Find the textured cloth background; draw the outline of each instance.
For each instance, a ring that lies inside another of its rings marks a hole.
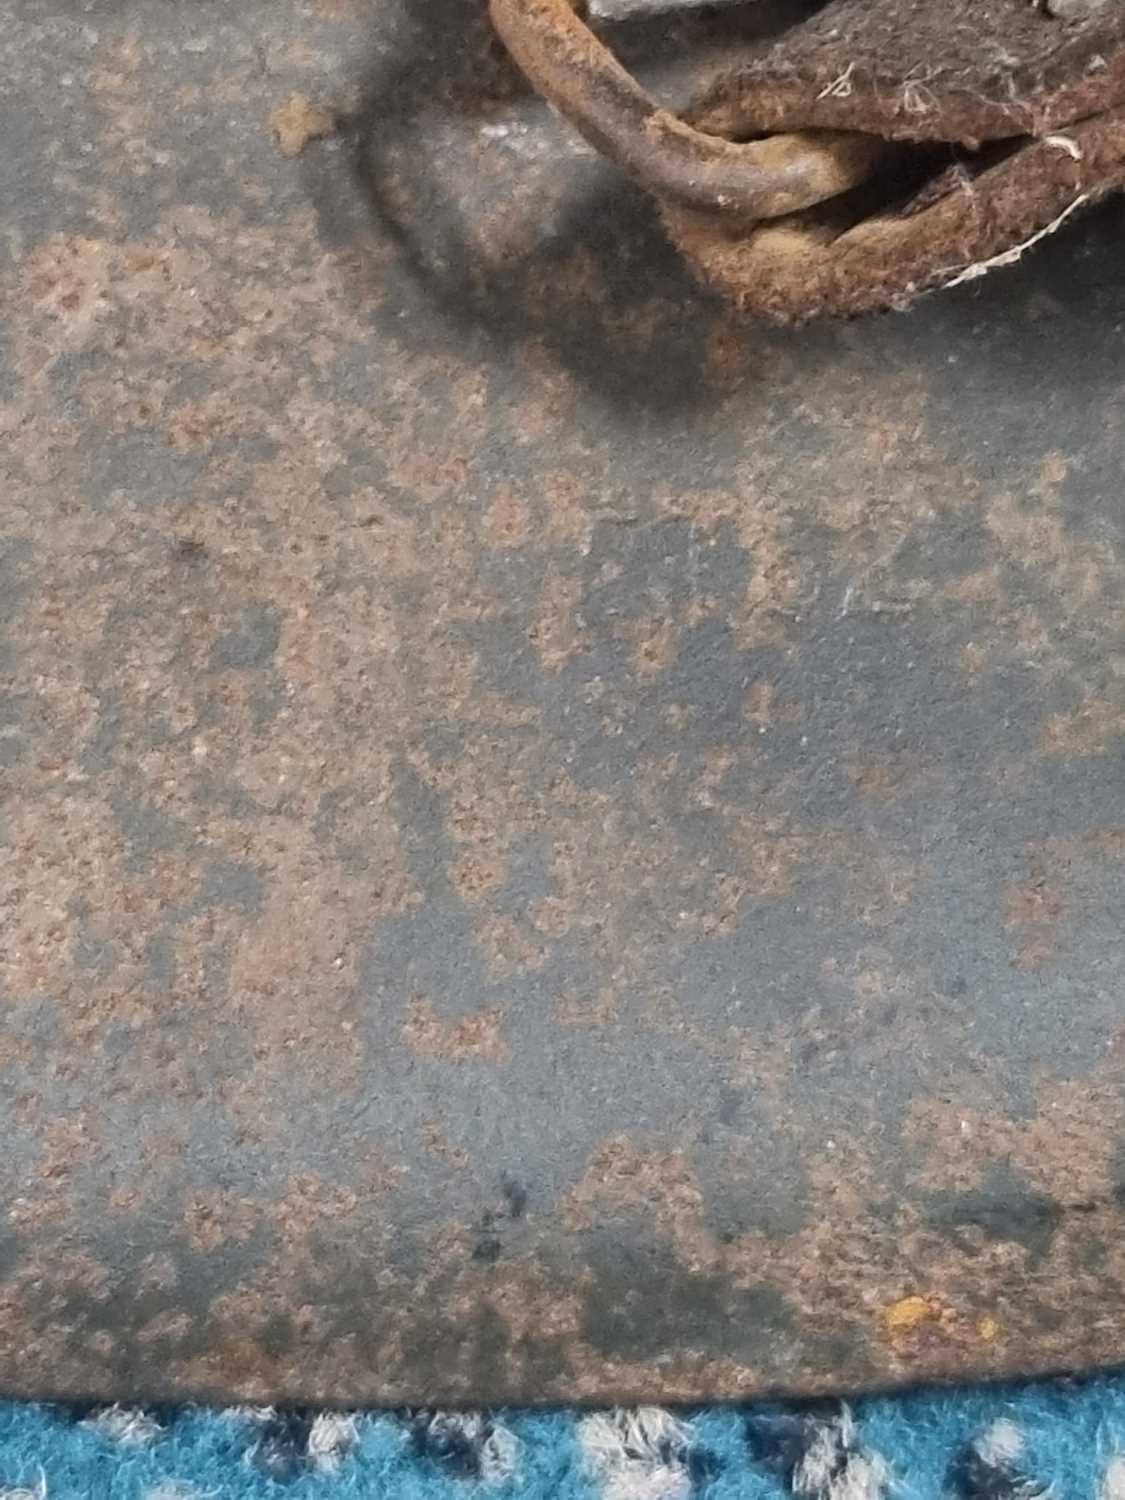
[[[705,1409],[682,1413],[656,1408],[609,1412],[344,1414],[240,1408],[222,1411],[107,1408],[79,1409],[13,1403],[0,1406],[0,1500],[69,1500],[73,1497],[127,1497],[132,1500],[216,1500],[220,1497],[419,1500],[751,1500],[804,1496],[817,1500],[892,1500],[896,1497],[950,1497],[954,1500],[1023,1500],[1050,1494],[1061,1500],[1125,1500],[1125,1376],[923,1394],[807,1406]]]

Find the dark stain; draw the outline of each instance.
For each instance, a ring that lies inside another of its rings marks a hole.
[[[738,1125],[744,1099],[743,1091],[732,1088],[728,1086],[723,1086],[720,1093],[717,1117],[720,1124],[732,1129]]]
[[[1032,1266],[1039,1263],[1048,1252],[1065,1211],[1055,1200],[1036,1192],[1006,1165],[991,1168],[981,1188],[959,1193],[936,1193],[928,1196],[927,1217],[932,1226],[947,1234],[963,1249],[971,1248],[962,1231],[977,1228],[991,1240],[1015,1242],[1026,1248]]]
[[[793,1314],[783,1295],[767,1283],[747,1288],[734,1287],[726,1276],[694,1273],[678,1262],[666,1247],[598,1243],[589,1256],[598,1273],[584,1300],[583,1337],[596,1349],[621,1359],[641,1361],[656,1358],[672,1349],[697,1347],[700,1328],[710,1329],[709,1352],[716,1357],[726,1355],[752,1363],[760,1350],[792,1330]]]
[[[840,1385],[840,1372],[845,1372],[848,1385],[854,1389],[877,1384],[880,1378],[879,1366],[871,1351],[870,1344],[862,1328],[841,1326],[838,1332],[810,1334],[803,1350],[804,1363],[808,1371],[816,1373],[822,1386]]]
[[[190,566],[200,564],[207,560],[208,554],[205,543],[195,537],[180,537],[176,542],[173,551],[173,555],[176,561],[182,564]]]
[[[280,1358],[293,1349],[295,1342],[295,1331],[292,1318],[286,1313],[275,1313],[265,1321],[259,1335],[259,1342],[264,1353],[270,1358]]]
[[[24,761],[28,753],[26,744],[21,737],[13,736],[0,737],[0,771],[13,770]]]
[[[0,1277],[4,1277],[18,1266],[24,1249],[20,1236],[8,1230],[0,1230]]]
[[[144,949],[145,968],[144,987],[151,994],[165,994],[171,991],[175,978],[175,934],[166,928],[152,933],[146,941]]]
[[[257,916],[265,905],[266,883],[260,870],[253,866],[236,860],[216,859],[207,866],[203,880],[198,905],[203,911],[212,905],[242,912],[250,916]]]
[[[528,1192],[526,1187],[516,1179],[505,1174],[501,1179],[501,1191],[507,1204],[509,1217],[513,1220],[521,1220],[526,1212],[528,1201]]]
[[[129,868],[140,870],[147,868],[159,854],[181,849],[190,843],[191,835],[183,820],[150,803],[131,796],[125,791],[112,794],[110,801],[128,851]]]
[[[74,902],[71,909],[71,915],[75,925],[75,936],[71,946],[75,965],[103,979],[112,972],[118,960],[115,943],[101,935],[89,918],[89,905],[83,898]]]
[[[31,587],[30,580],[32,573],[30,565],[34,556],[31,544],[23,539],[17,542],[6,542],[0,553],[0,626],[7,626],[14,622],[24,599]]]
[[[280,639],[281,612],[269,604],[247,604],[238,612],[237,623],[214,643],[209,664],[212,671],[261,669],[271,663]]]

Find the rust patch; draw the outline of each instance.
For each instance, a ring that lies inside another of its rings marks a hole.
[[[553,1017],[558,1025],[583,1029],[598,1029],[612,1024],[618,1017],[619,999],[613,988],[605,988],[593,994],[586,994],[563,990],[556,998],[552,1010]]]
[[[1064,759],[1107,755],[1125,732],[1125,707],[1105,699],[1089,697],[1071,711],[1050,716],[1044,724],[1040,744],[1043,754]]]
[[[454,866],[451,875],[452,882],[462,899],[471,904],[476,904],[505,884],[507,873],[505,860],[495,853],[487,854],[469,850],[462,854]]]
[[[776,684],[767,679],[759,679],[752,683],[747,692],[744,713],[747,720],[761,731],[782,724],[800,723],[801,709],[799,704],[779,702]]]
[[[233,1194],[213,1191],[196,1195],[188,1204],[184,1213],[184,1232],[187,1243],[199,1253],[212,1253],[229,1243],[244,1244],[253,1236],[261,1220],[261,1208],[247,1199],[240,1199]]]
[[[470,1164],[469,1154],[462,1148],[451,1143],[438,1121],[429,1121],[422,1128],[422,1141],[425,1150],[436,1158],[459,1170],[466,1170]]]
[[[525,920],[509,916],[482,916],[477,919],[474,930],[474,938],[486,958],[490,977],[501,978],[542,969],[548,960],[549,946]]]
[[[1055,956],[1065,904],[1062,895],[1043,872],[1032,876],[1027,882],[1006,886],[1003,898],[1005,927],[1018,936],[1019,944],[1015,962],[1019,968],[1030,971],[1040,968]]]
[[[920,790],[933,775],[933,763],[929,756],[912,752],[886,752],[881,754],[869,754],[851,761],[848,766],[848,775],[858,794],[878,801],[895,802]]]
[[[355,1214],[359,1203],[359,1196],[353,1188],[337,1183],[328,1182],[316,1173],[303,1173],[291,1177],[282,1196],[271,1210],[271,1216],[287,1242],[296,1237],[307,1237],[310,1233],[326,1224],[348,1219]]]
[[[503,1016],[498,1010],[487,1011],[455,1021],[443,1021],[435,1014],[431,1001],[416,995],[411,999],[402,1031],[404,1041],[417,1055],[452,1062],[478,1060],[501,1064],[510,1061],[510,1050],[503,1033]]]
[[[323,106],[315,103],[304,94],[294,93],[270,114],[270,128],[275,142],[282,155],[292,158],[299,156],[311,142],[325,138],[333,133],[336,127],[334,114]]]
[[[675,660],[678,633],[672,621],[665,619],[650,619],[637,621],[629,630],[633,645],[633,661],[635,669],[640,675],[656,675],[666,670]]]
[[[483,521],[483,534],[492,545],[502,547],[520,547],[528,540],[530,525],[530,515],[526,503],[509,488],[503,488],[495,495],[485,513]]]

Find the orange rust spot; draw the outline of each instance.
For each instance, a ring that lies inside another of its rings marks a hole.
[[[999,1325],[993,1316],[986,1315],[978,1320],[977,1327],[978,1336],[985,1342],[993,1342],[999,1334]]]
[[[882,1319],[885,1329],[893,1335],[913,1331],[929,1323],[940,1322],[944,1310],[942,1305],[937,1299],[918,1295],[910,1295],[890,1304],[882,1310]]]

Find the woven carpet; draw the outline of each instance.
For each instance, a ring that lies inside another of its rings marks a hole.
[[[68,1500],[72,1497],[172,1500],[377,1497],[391,1500],[751,1500],[803,1496],[818,1500],[937,1500],[1024,1500],[1049,1494],[1061,1500],[1125,1500],[1125,1375],[1086,1380],[925,1392],[842,1403],[675,1411],[652,1407],[626,1411],[341,1413],[255,1409],[80,1408],[14,1403],[0,1405],[0,1500]]]

